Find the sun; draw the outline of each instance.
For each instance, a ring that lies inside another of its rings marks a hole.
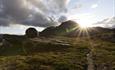
[[[79,21],[78,23],[80,28],[82,29],[86,29],[90,27],[94,27],[93,26],[92,24],[85,21]]]
[[[91,14],[84,14],[78,15],[80,14],[76,15],[73,15],[69,17],[71,19],[78,23],[80,28],[85,29],[91,27],[95,26],[94,25],[93,23],[97,20],[95,20],[95,15]]]
[[[79,23],[79,27],[83,29],[85,29],[89,27],[89,25],[87,24]]]
[[[79,20],[74,20],[80,25],[78,26],[82,29],[85,29],[91,27],[93,27],[92,21],[90,20],[85,19],[81,19]]]
[[[75,21],[79,24],[79,26],[80,28],[85,29],[91,27],[93,27],[93,22],[91,18],[90,19],[86,17],[82,17],[81,19]]]
[[[80,36],[84,36],[88,38],[90,38],[89,31],[90,31],[90,27],[93,27],[92,24],[81,21],[81,24],[79,21],[78,26],[78,38]]]

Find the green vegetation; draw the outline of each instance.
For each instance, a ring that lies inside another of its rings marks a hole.
[[[114,70],[115,68],[115,43],[108,42],[106,41],[90,39],[90,40],[86,38],[77,38],[59,37],[45,38],[41,37],[43,38],[38,38],[28,39],[24,38],[17,41],[10,39],[10,47],[9,45],[1,46],[0,49],[0,70],[36,70],[87,70],[88,65],[87,60],[87,54],[91,51],[89,50],[93,50],[93,58],[95,66],[106,65],[111,66]],[[16,43],[16,42],[20,42],[21,43]]]

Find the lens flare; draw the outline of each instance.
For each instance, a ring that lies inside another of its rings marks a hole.
[[[79,27],[82,29],[86,29],[92,25],[89,24],[79,23]]]

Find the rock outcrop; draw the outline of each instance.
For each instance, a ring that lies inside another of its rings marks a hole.
[[[34,38],[38,36],[38,31],[34,28],[28,28],[25,33],[26,35],[26,37],[30,38]]]

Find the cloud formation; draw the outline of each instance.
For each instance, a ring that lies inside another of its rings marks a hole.
[[[115,17],[110,17],[112,18],[108,18],[94,24],[97,25],[101,25],[108,28],[115,28]]]
[[[93,8],[97,8],[98,6],[98,4],[94,4],[90,7]]]
[[[10,22],[15,21],[17,22],[15,24],[29,25],[34,26],[46,27],[52,25],[56,25],[56,22],[55,24],[53,20],[53,23],[51,19],[54,17],[56,19],[55,22],[59,21],[57,20],[61,15],[63,13],[67,12],[67,8],[66,8],[69,1],[70,0],[0,0],[0,23],[1,21],[0,25],[2,26],[6,26],[10,25]]]
[[[11,16],[16,19],[26,19],[24,18],[28,17],[30,11],[29,11],[25,2],[25,0],[2,0],[3,5],[5,14]]]
[[[0,26],[6,26],[17,24],[32,26],[45,27],[51,26],[54,25],[54,26],[59,24],[59,23],[67,20],[70,15],[72,15],[72,16],[76,14],[76,10],[78,10],[78,8],[81,8],[83,4],[82,5],[82,0],[75,1],[71,0],[0,0]],[[102,23],[106,25],[104,26],[111,25],[111,27],[114,27],[113,20],[113,22],[106,23],[104,22]],[[94,8],[98,7],[98,3],[94,4],[93,2],[93,5],[87,6],[90,8]],[[81,12],[85,12],[84,10]],[[80,16],[78,15],[77,15],[78,17]],[[78,2],[81,1],[80,3]],[[86,18],[87,19],[88,15]],[[16,23],[11,23],[14,22]],[[100,22],[99,24],[101,24]],[[79,14],[79,11],[78,12]]]
[[[2,18],[0,18],[0,26],[9,26],[10,24],[10,20]]]

